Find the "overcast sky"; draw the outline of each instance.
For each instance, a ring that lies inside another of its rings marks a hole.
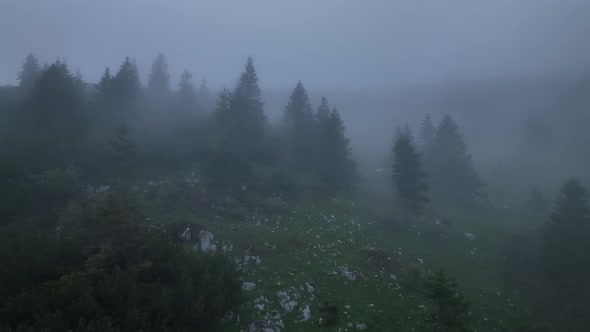
[[[116,71],[125,55],[136,57],[144,83],[151,63],[159,51],[167,56],[174,84],[182,68],[188,68],[199,82],[205,76],[213,87],[233,86],[247,56],[253,55],[263,88],[290,88],[301,79],[309,89],[380,89],[406,83],[413,84],[453,78],[541,75],[557,73],[579,73],[590,70],[590,0],[278,0],[260,1],[252,0],[212,1],[182,0],[0,0],[0,84],[15,83],[18,68],[28,52],[34,52],[45,62],[64,56],[73,69],[81,69],[87,81],[96,81],[106,65]]]

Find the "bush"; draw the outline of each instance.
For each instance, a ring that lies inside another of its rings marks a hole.
[[[3,330],[94,331],[168,331],[213,330],[228,311],[237,309],[241,301],[241,283],[233,263],[222,256],[213,256],[193,251],[172,240],[162,228],[149,230],[139,223],[143,218],[138,204],[127,191],[108,195],[97,204],[86,207],[79,224],[62,227],[60,237],[44,237],[42,243],[49,243],[41,255],[50,257],[51,264],[36,266],[42,270],[34,274],[43,277],[35,279],[26,278],[28,272],[25,266],[16,266],[14,280],[24,277],[29,281],[20,285],[19,293],[1,298],[0,309],[0,321],[7,325]],[[59,249],[66,248],[81,253],[81,257],[66,257]],[[22,246],[38,243],[33,239],[26,239]],[[27,261],[31,257],[15,257],[16,262],[21,258]],[[2,254],[2,266],[8,257]],[[18,255],[18,248],[14,247],[14,256]],[[36,234],[46,234],[38,229]]]

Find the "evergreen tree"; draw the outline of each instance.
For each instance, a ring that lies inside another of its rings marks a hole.
[[[430,114],[427,114],[423,120],[421,124],[420,133],[420,138],[423,151],[427,151],[432,145],[434,141],[436,133],[436,129],[433,124],[431,119]]]
[[[298,82],[291,95],[288,103],[285,108],[283,120],[287,136],[287,143],[289,154],[290,163],[294,165],[302,171],[310,170],[313,165],[314,149],[314,138],[315,124],[313,110],[306,91],[302,83]]]
[[[28,135],[32,145],[29,152],[36,158],[53,165],[67,163],[78,158],[81,151],[81,145],[85,137],[87,126],[87,116],[85,112],[83,92],[78,80],[71,73],[65,63],[58,60],[47,68],[41,75],[35,84],[26,105],[25,114],[30,118],[26,121],[30,126],[31,132],[23,132],[23,135]]]
[[[112,84],[113,78],[110,73],[110,70],[107,66],[99,82],[95,86],[94,92],[93,92],[92,96],[96,105],[102,106],[106,106],[109,102],[112,97],[113,89]]]
[[[116,130],[114,139],[110,141],[109,157],[111,168],[114,174],[113,175],[122,179],[127,179],[134,174],[134,165],[137,155],[137,145],[133,140],[129,138],[129,129],[127,124],[123,124]]]
[[[193,75],[185,69],[182,73],[178,85],[178,99],[180,106],[180,108],[186,112],[190,112],[197,113],[197,97],[194,86],[191,80]]]
[[[159,54],[152,64],[152,68],[149,77],[147,88],[147,93],[149,98],[156,101],[161,102],[165,102],[170,94],[170,76],[168,72],[168,65],[163,54]]]
[[[267,124],[263,109],[263,103],[261,97],[261,91],[258,84],[258,79],[252,57],[248,57],[244,71],[241,75],[237,86],[232,95],[231,110],[239,129],[240,134],[247,144],[246,148],[248,157],[255,159],[260,152],[262,138],[264,137],[266,126]]]
[[[395,131],[394,137],[394,141],[403,136],[407,137],[412,143],[414,140],[413,134],[408,124],[405,124],[404,127],[397,127]]]
[[[212,106],[211,99],[211,95],[209,90],[207,86],[207,80],[204,78],[201,82],[198,93],[198,95],[197,99],[199,103],[199,109],[203,111],[207,111],[207,112],[211,111]]]
[[[18,74],[19,87],[23,90],[27,92],[31,91],[35,83],[41,74],[41,70],[39,65],[38,60],[32,53],[29,53],[22,65],[20,70]]]
[[[440,197],[464,204],[474,202],[480,194],[479,190],[483,186],[473,165],[471,157],[467,152],[467,147],[463,137],[459,132],[459,128],[451,116],[446,115],[442,120],[438,126],[433,145],[432,150],[426,159],[427,171],[433,193]]]
[[[329,105],[328,101],[326,97],[322,97],[321,100],[320,104],[317,109],[316,114],[316,121],[319,125],[319,123],[324,123],[329,119],[331,111]]]
[[[587,283],[590,278],[590,218],[589,192],[578,180],[572,180],[566,182],[563,186],[560,194],[555,203],[555,208],[544,230],[541,260],[543,270],[549,282],[549,286],[544,295],[547,300],[549,306],[548,313],[564,331],[578,331],[590,326],[590,318],[587,314],[587,305],[590,301],[590,288]]]
[[[141,84],[140,82],[139,75],[136,64],[128,57],[126,57],[119,70],[112,80],[112,88],[114,101],[119,109],[123,109],[130,108],[135,109],[140,95]]]
[[[427,277],[424,283],[425,294],[434,306],[434,310],[429,312],[424,322],[428,331],[445,332],[462,332],[473,331],[470,327],[471,320],[469,309],[470,304],[463,296],[458,288],[458,285],[455,279],[447,275],[444,269],[439,269],[431,275]]]
[[[356,164],[352,158],[349,145],[350,141],[345,135],[345,127],[338,111],[333,109],[328,116],[318,115],[318,128],[316,146],[319,158],[316,167],[324,183],[332,188],[348,190],[352,189],[358,179],[358,175],[356,171]],[[323,110],[318,110],[320,114],[324,112]],[[327,105],[327,99],[325,104]]]
[[[417,153],[413,145],[411,136],[408,132],[398,136],[394,144],[393,150],[394,154],[393,175],[394,184],[397,191],[402,202],[404,213],[407,218],[407,213],[420,213],[422,209],[422,205],[430,200],[427,198],[428,187],[426,180],[426,176],[423,170],[419,153]]]

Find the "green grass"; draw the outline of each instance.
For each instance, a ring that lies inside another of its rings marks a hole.
[[[512,233],[523,230],[516,215],[462,211],[446,211],[440,215],[452,221],[451,226],[435,225],[433,214],[413,227],[395,228],[377,221],[378,215],[345,199],[335,199],[319,196],[287,202],[276,199],[258,199],[256,203],[263,211],[254,212],[237,205],[223,212],[204,209],[196,211],[170,210],[152,203],[155,216],[162,220],[189,220],[197,223],[214,234],[216,240],[228,240],[234,244],[233,256],[240,257],[248,248],[263,261],[258,265],[251,263],[244,266],[243,280],[257,283],[256,289],[246,294],[249,301],[240,313],[239,329],[236,325],[225,326],[228,331],[236,331],[273,310],[278,310],[287,331],[317,331],[319,327],[320,309],[324,303],[334,303],[338,306],[340,320],[335,326],[322,328],[326,331],[353,331],[357,322],[365,323],[371,331],[411,331],[417,328],[424,314],[426,302],[410,276],[412,270],[424,273],[439,267],[444,267],[457,278],[466,297],[472,304],[474,327],[477,331],[489,331],[514,330],[515,325],[528,319],[517,294],[503,278],[507,265],[502,255],[502,247]],[[297,289],[301,295],[298,306],[292,313],[286,313],[277,303],[277,292],[292,288]],[[366,247],[378,249],[391,259],[391,266],[372,266],[361,252]],[[352,282],[339,275],[339,266],[346,266],[352,271],[360,271],[364,277]],[[269,301],[262,312],[254,307],[253,299],[264,295]],[[301,311],[307,304],[311,310],[311,319],[304,322],[296,322]],[[463,235],[464,230],[475,234],[476,240],[469,240]],[[307,293],[306,283],[313,285],[314,294]],[[397,280],[391,278],[393,273]]]

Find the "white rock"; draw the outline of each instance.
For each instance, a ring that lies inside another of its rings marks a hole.
[[[190,241],[191,239],[191,232],[189,227],[187,227],[184,231],[181,236],[181,239],[183,239],[187,241]]]
[[[311,317],[311,311],[309,307],[309,305],[305,305],[307,306],[301,311],[300,318],[298,322],[303,322],[308,321]]]
[[[367,328],[366,324],[364,323],[359,323],[357,322],[355,327],[357,331],[358,330],[366,330]]]
[[[209,252],[211,249],[212,242],[214,238],[214,236],[212,233],[205,230],[201,230],[199,234],[199,237],[200,249],[205,252]]]
[[[242,289],[248,291],[253,290],[256,286],[256,284],[252,282],[244,282],[242,286]]]
[[[233,244],[227,241],[223,241],[222,246],[222,251],[225,253],[229,253],[233,251]]]
[[[465,238],[469,239],[470,240],[475,240],[475,235],[469,232],[465,231],[464,234]]]
[[[280,305],[285,311],[286,312],[291,312],[297,306],[300,295],[298,291],[294,288],[293,287],[289,289],[289,290],[277,292],[278,301]]]

